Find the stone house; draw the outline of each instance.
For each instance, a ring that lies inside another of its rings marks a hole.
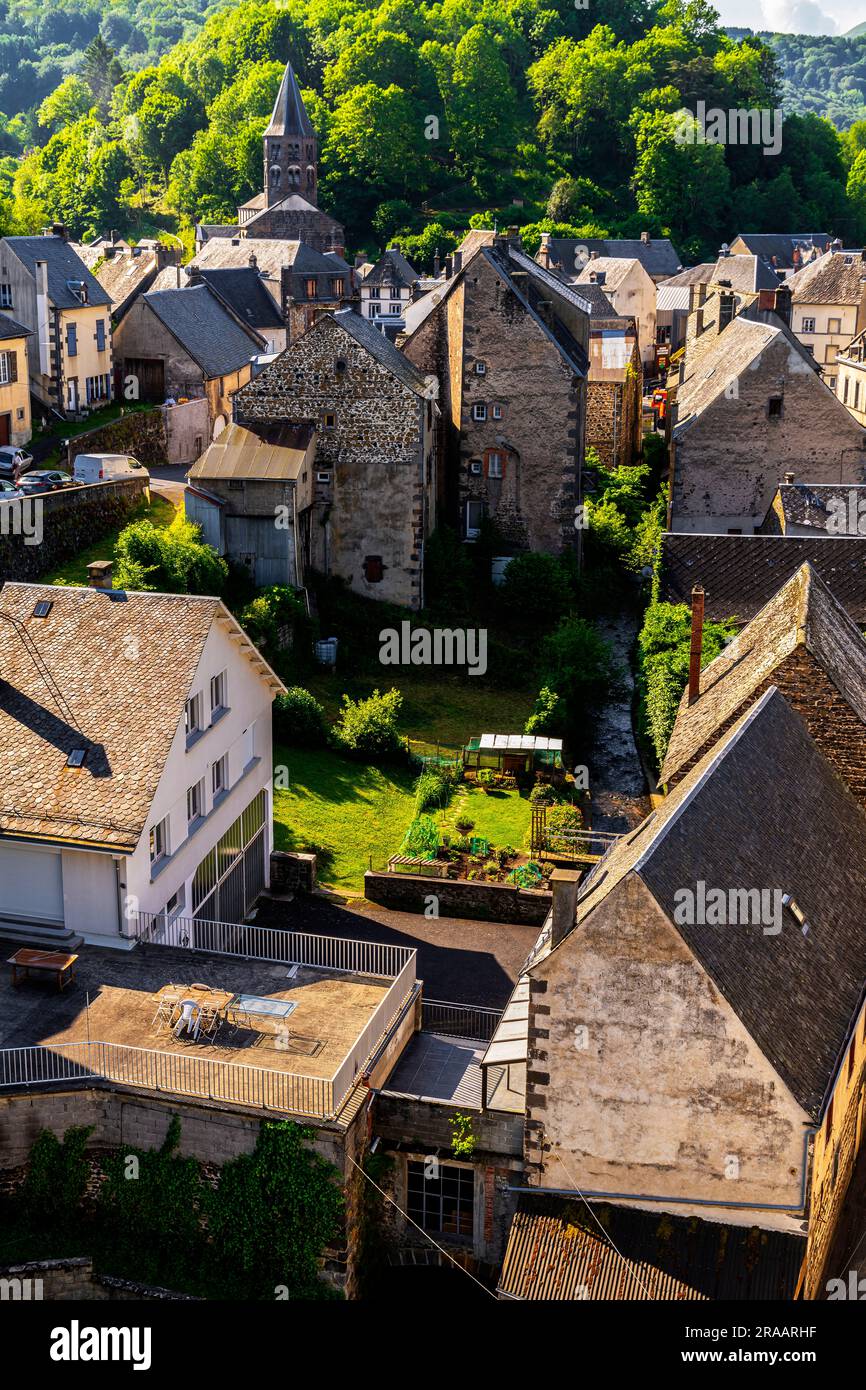
[[[397,246],[388,248],[362,279],[360,290],[361,301],[360,310],[363,317],[374,322],[381,331],[397,333],[405,328],[404,316],[407,305],[413,300],[413,289],[419,281],[419,275]]]
[[[636,325],[641,357],[645,370],[653,372],[656,364],[656,285],[638,259],[599,257],[593,254],[574,282],[579,293],[584,285],[597,285],[602,288],[618,316],[634,319]]]
[[[192,269],[187,278],[187,284],[206,284],[228,310],[239,320],[265,341],[265,352],[272,353],[283,351],[287,340],[287,329],[281,313],[267,289],[255,264],[243,268]]]
[[[93,274],[110,297],[112,306],[112,318],[115,325],[121,320],[137,297],[154,287],[158,276],[168,266],[179,266],[180,248],[167,246],[156,240],[143,240],[134,247],[110,242],[103,244],[99,258],[92,265]]]
[[[866,326],[866,251],[843,251],[840,243],[834,243],[830,250],[787,279],[786,285],[792,296],[792,330],[814,358],[829,389],[835,389],[837,384],[837,359],[847,346]]]
[[[181,289],[152,291],[138,298],[118,327],[116,341],[117,355],[125,383],[131,378],[136,384],[140,399],[162,402],[167,398],[207,398],[210,426],[215,433],[231,416],[231,395],[251,378],[251,359],[267,346],[265,339],[243,323],[205,283]]]
[[[676,274],[681,268],[681,259],[668,238],[652,238],[645,230],[639,238],[626,239],[610,238],[558,238],[549,233],[542,233],[540,246],[536,259],[543,268],[553,270],[570,282],[580,274],[592,257],[638,260],[653,281],[658,283]]]
[[[860,631],[808,560],[707,667],[695,674],[694,687],[684,692],[659,780],[669,789],[675,788],[720,737],[772,686],[779,690],[803,721],[814,742],[859,803],[866,811],[866,645]]]
[[[713,262],[700,264],[679,272],[674,276],[656,283],[656,360],[659,368],[666,367],[672,357],[685,343],[688,317],[697,297],[695,286],[709,286],[717,265]]]
[[[786,474],[784,481],[777,489],[763,522],[757,530],[759,534],[807,537],[812,536],[866,536],[866,484],[824,483],[807,484],[796,482],[794,474]]]
[[[499,236],[491,246],[479,241],[468,263],[456,252],[451,277],[413,306],[413,329],[404,342],[404,353],[423,371],[440,376],[443,425],[440,453],[444,514],[467,542],[478,538],[485,520],[493,522],[502,544],[512,549],[561,553],[575,544],[575,509],[580,500],[584,449],[590,316],[590,304],[578,292],[525,255],[517,244]]]
[[[736,234],[727,250],[733,255],[756,255],[780,277],[786,272],[795,272],[824,253],[831,245],[831,238],[827,232],[808,232],[791,234]]]
[[[5,313],[0,313],[0,445],[22,446],[30,440],[32,432],[28,356],[28,339],[32,336],[31,331]]]
[[[310,559],[311,511],[315,486],[316,447],[315,430],[309,426],[299,429],[281,424],[250,429],[231,422],[188,471],[185,505],[187,517],[202,528],[203,539],[233,563],[247,567],[258,587],[277,584],[303,588]]]
[[[310,529],[310,565],[320,573],[340,576],[359,594],[416,609],[424,605],[424,544],[436,522],[438,385],[434,377],[424,376],[384,335],[350,309],[321,316],[311,328],[234,397],[234,421],[253,430],[269,423],[311,427],[317,431],[314,516]]]
[[[586,449],[593,448],[605,466],[611,468],[632,463],[641,451],[643,374],[635,319],[618,317],[600,285],[583,284],[581,294],[591,306],[586,416]]]
[[[113,397],[111,298],[71,248],[64,228],[58,225],[41,236],[4,237],[0,242],[0,310],[9,311],[33,336],[32,348],[28,355],[31,393],[44,406],[71,417],[109,402]]]
[[[348,263],[336,252],[320,252],[300,241],[267,239],[257,240],[254,247],[242,238],[216,238],[206,242],[191,264],[191,270],[206,273],[236,269],[254,269],[275,304],[285,329],[287,343],[301,336],[321,314],[349,307],[357,301],[356,276]]]
[[[530,1188],[796,1232],[805,1218],[813,1132],[823,1122],[831,1083],[862,1002],[866,943],[866,889],[859,867],[866,852],[866,816],[781,694],[772,687],[711,748],[637,829],[614,844],[580,887],[575,907],[554,913],[550,933],[528,962],[529,993],[526,1116],[527,1181]]]
[[[866,478],[866,434],[819,377],[815,362],[775,311],[763,309],[761,299],[737,315],[731,290],[718,297],[720,313],[689,345],[680,369],[670,421],[671,479],[669,513],[669,529],[702,532],[751,532],[761,525],[778,486],[789,471],[806,483],[841,482],[862,483]]]

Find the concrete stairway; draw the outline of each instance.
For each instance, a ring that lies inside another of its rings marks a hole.
[[[73,952],[83,943],[83,938],[75,934],[70,928],[28,924],[19,922],[6,921],[0,918],[0,947],[11,947],[9,955],[19,948],[29,947],[34,949]]]

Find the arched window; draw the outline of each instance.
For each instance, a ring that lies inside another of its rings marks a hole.
[[[301,171],[298,166],[294,165],[288,169],[288,179],[289,187],[293,189],[299,188],[301,183]]]
[[[269,179],[271,187],[275,187],[279,186],[281,179],[281,171],[279,165],[275,164],[271,164],[269,171]]]

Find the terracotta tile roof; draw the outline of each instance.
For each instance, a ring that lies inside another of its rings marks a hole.
[[[174,736],[181,719],[205,640],[215,618],[226,611],[219,599],[6,582],[0,594],[0,834],[20,833],[133,848],[140,838]],[[51,676],[60,700],[47,686],[34,659],[9,617],[15,620]],[[89,750],[81,770],[66,767],[68,754],[81,746]],[[47,617],[33,617],[34,607],[42,599],[52,604]]]
[[[866,725],[866,644],[858,628],[807,561],[709,666],[702,671],[699,698],[690,706],[684,692],[660,778],[666,784],[697,756],[702,755],[734,715],[771,680],[775,670],[799,646],[803,646],[816,660],[861,721]]]
[[[549,953],[580,948],[580,925],[629,875],[637,875],[804,1111],[817,1122],[861,1002],[866,974],[866,881],[860,867],[866,858],[866,815],[808,734],[805,724],[773,686],[719,740],[633,833],[616,842],[581,886],[578,897],[575,929]],[[676,922],[677,893],[701,881],[714,888],[788,893],[805,915],[808,933],[786,907],[780,934],[766,934],[760,926],[722,927],[708,923],[685,924]]]
[[[866,537],[747,535],[732,535],[668,532],[662,536],[660,599],[674,603],[689,603],[692,587],[700,583],[706,591],[705,616],[714,619],[734,618],[744,623],[752,619],[807,559],[855,622],[866,626]]]
[[[539,1194],[520,1198],[511,1226],[497,1292],[505,1298],[536,1301],[585,1299],[591,1301],[791,1300],[805,1253],[805,1237],[795,1234],[672,1215],[658,1210],[645,1210]]]

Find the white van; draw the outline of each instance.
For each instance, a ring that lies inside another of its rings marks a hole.
[[[114,480],[130,476],[144,477],[149,484],[149,474],[142,464],[132,456],[115,454],[80,454],[75,458],[73,468],[73,479],[82,485]]]

